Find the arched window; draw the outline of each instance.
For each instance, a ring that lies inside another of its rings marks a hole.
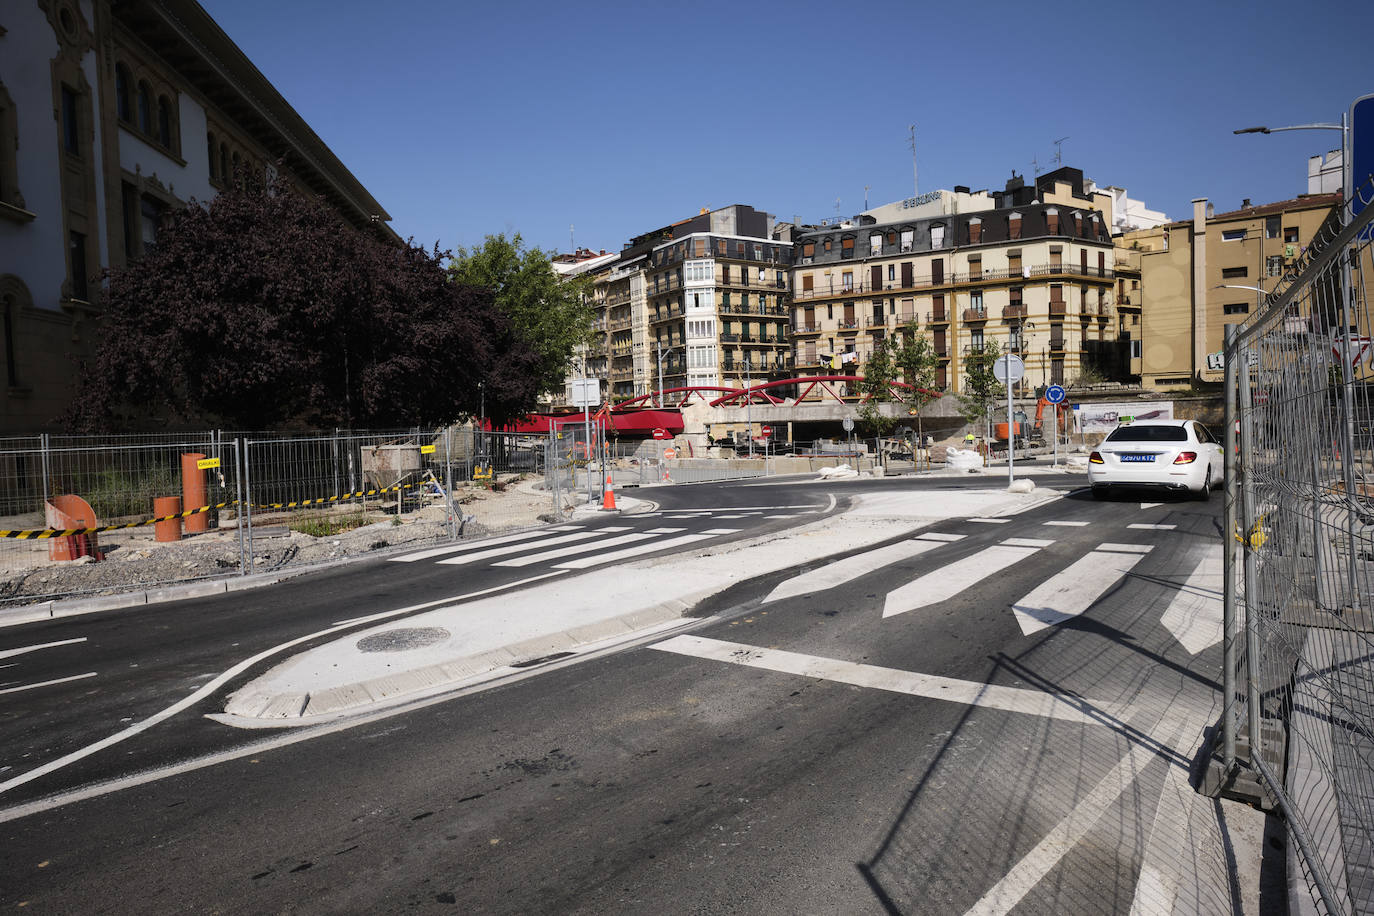
[[[137,91],[137,127],[146,134],[151,133],[151,108],[152,104],[150,88],[146,82],[140,82]]]
[[[214,133],[207,133],[208,163],[209,176],[213,179],[218,177],[218,169],[217,148]]]
[[[227,144],[221,142],[219,151],[220,163],[219,176],[222,181],[228,181],[232,176],[230,170],[230,159]]]
[[[158,130],[157,139],[165,148],[172,149],[172,113],[170,100],[164,95],[158,99]]]
[[[117,112],[118,119],[127,122],[132,122],[133,112],[131,98],[131,89],[132,79],[128,67],[122,63],[117,63],[115,73],[115,85]]]

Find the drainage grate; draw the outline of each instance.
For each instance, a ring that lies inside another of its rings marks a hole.
[[[360,651],[369,653],[382,652],[397,652],[428,647],[449,639],[451,635],[448,630],[438,627],[414,627],[389,630],[362,638],[355,645]]]
[[[576,653],[569,651],[564,651],[536,658],[513,663],[508,667],[519,668],[527,668],[573,656]]]

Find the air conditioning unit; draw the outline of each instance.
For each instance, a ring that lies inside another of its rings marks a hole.
[[[807,257],[803,257],[800,262],[800,263],[804,265],[812,263],[813,258]]]

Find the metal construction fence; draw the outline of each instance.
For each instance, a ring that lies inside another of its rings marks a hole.
[[[40,436],[0,439],[0,605],[129,590],[190,580],[247,574],[335,560],[413,544],[454,540],[540,524],[562,517],[567,500],[545,475],[557,456],[549,436],[480,432],[464,426],[447,428],[298,435],[217,432],[108,437]]]
[[[1294,270],[1243,325],[1228,331],[1225,353],[1228,461],[1224,556],[1227,708],[1222,722],[1223,757],[1228,773],[1253,777],[1285,820],[1290,839],[1290,873],[1300,867],[1315,907],[1328,913],[1374,913],[1374,612],[1374,376],[1370,364],[1373,205],[1355,217],[1350,205],[1332,214]],[[1354,199],[1369,202],[1374,192],[1367,184]]]

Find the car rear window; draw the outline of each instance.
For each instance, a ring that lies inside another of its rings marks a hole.
[[[1107,442],[1168,442],[1187,441],[1187,432],[1182,426],[1160,426],[1123,426],[1113,431],[1107,438]]]

